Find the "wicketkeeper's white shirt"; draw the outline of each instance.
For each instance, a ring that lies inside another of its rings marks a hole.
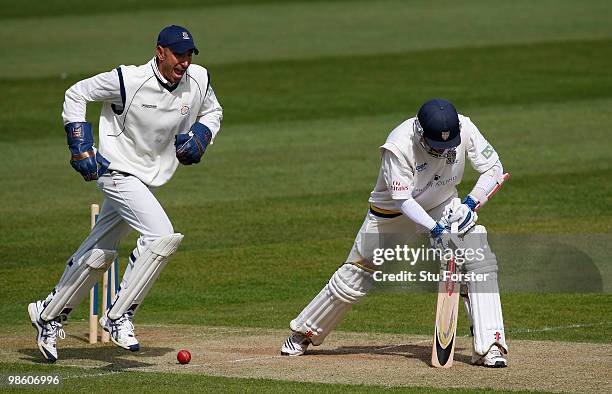
[[[173,175],[179,163],[175,156],[174,140],[177,134],[187,132],[193,123],[197,121],[207,126],[215,137],[219,130],[222,118],[222,109],[210,84],[210,78],[206,69],[196,64],[191,64],[178,84],[173,87],[161,76],[154,57],[149,63],[139,66],[121,66],[115,69],[78,82],[66,91],[63,114],[64,123],[85,121],[87,102],[99,101],[103,102],[98,131],[98,149],[103,156],[110,161],[109,169],[128,173],[137,177],[144,183],[151,186],[159,186],[165,184]]]
[[[426,152],[419,142],[419,137],[415,130],[414,125],[415,118],[408,119],[393,130],[381,148],[383,158],[376,186],[372,192],[369,201],[378,208],[391,211],[397,211],[397,206],[393,200],[403,200],[413,198],[426,210],[430,210],[457,194],[456,187],[461,181],[464,171],[466,157],[477,172],[483,173],[493,166],[499,159],[498,154],[482,135],[469,117],[459,115],[461,127],[461,143],[456,149],[456,155],[455,159],[435,158]]]

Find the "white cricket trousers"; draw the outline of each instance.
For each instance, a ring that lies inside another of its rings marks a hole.
[[[375,250],[380,248],[393,247],[401,244],[391,235],[402,235],[401,239],[405,242],[419,234],[429,234],[429,229],[415,223],[402,214],[392,218],[386,218],[380,217],[368,212],[360,229],[357,234],[351,250],[345,262],[349,264],[357,263],[366,265],[371,268],[375,268],[371,264]],[[427,212],[435,221],[439,221],[442,217],[444,209],[453,199],[457,197],[456,192],[437,206],[427,211]],[[385,240],[385,235],[390,236]]]
[[[124,288],[132,270],[135,258],[141,254],[147,248],[150,243],[163,236],[173,234],[173,227],[167,215],[153,193],[153,188],[149,187],[134,176],[114,171],[105,174],[97,180],[97,184],[104,196],[102,207],[96,224],[89,235],[82,243],[73,256],[75,261],[88,251],[94,248],[116,251],[120,242],[134,229],[141,234],[130,257],[129,262],[120,285]]]

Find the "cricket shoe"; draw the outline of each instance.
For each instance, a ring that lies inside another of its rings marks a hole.
[[[115,320],[109,319],[106,312],[100,319],[99,322],[102,328],[109,333],[110,339],[117,345],[122,348],[135,352],[139,350],[139,343],[134,334],[134,326],[131,320],[133,316],[129,313],[126,313],[118,319]]]
[[[37,342],[39,350],[50,363],[54,363],[58,358],[57,348],[56,345],[58,336],[61,339],[65,339],[65,333],[59,320],[43,321],[40,316],[44,306],[43,301],[37,301],[28,305],[28,311],[32,326],[37,330]]]
[[[303,334],[298,332],[293,332],[286,340],[283,344],[281,348],[281,355],[286,356],[299,356],[303,354],[306,350],[308,346],[311,342],[310,339]]]
[[[497,345],[492,346],[487,354],[483,356],[478,355],[474,353],[472,357],[472,364],[484,366],[490,368],[503,368],[507,367],[507,360],[503,356],[502,352]]]

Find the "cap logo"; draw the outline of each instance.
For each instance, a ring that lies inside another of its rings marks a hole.
[[[183,30],[182,35],[183,39],[188,40],[190,39],[188,33],[184,31]]]
[[[448,140],[448,139],[450,135],[450,131],[446,131],[441,133],[441,136],[444,141]]]

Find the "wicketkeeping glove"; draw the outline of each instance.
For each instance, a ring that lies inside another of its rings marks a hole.
[[[207,127],[197,121],[192,126],[188,133],[184,134],[178,134],[175,139],[176,156],[181,164],[186,165],[196,164],[200,162],[201,158],[210,142],[212,138],[212,132]]]
[[[70,163],[73,168],[82,175],[85,181],[96,180],[107,171],[110,162],[106,159],[98,152],[94,153],[93,144],[93,135],[91,123],[86,122],[73,122],[65,125],[65,130],[67,134],[67,142],[72,155]]]

